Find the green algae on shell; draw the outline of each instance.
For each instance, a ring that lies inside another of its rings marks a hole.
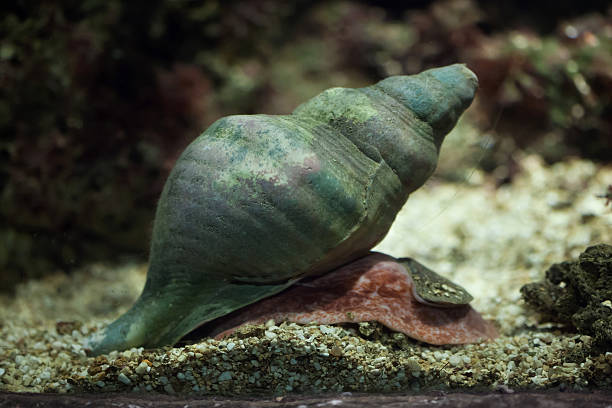
[[[154,224],[149,269],[144,290],[132,308],[100,334],[90,337],[88,345],[94,355],[139,346],[154,347],[173,344],[198,325],[281,291],[303,277],[323,274],[363,256],[384,237],[410,193],[422,185],[435,169],[441,143],[461,114],[471,104],[477,85],[476,76],[463,65],[456,64],[408,76],[389,77],[374,85],[360,89],[334,88],[326,91],[300,106],[290,115],[237,115],[220,119],[188,146],[172,170],[159,201]]]

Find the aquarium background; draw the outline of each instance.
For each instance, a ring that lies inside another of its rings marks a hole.
[[[549,165],[577,156],[602,164],[612,163],[612,8],[607,1],[494,2],[465,0],[395,2],[387,1],[147,1],[90,0],[86,1],[14,1],[1,5],[0,23],[0,290],[11,292],[18,283],[60,271],[67,272],[92,261],[119,263],[127,259],[146,260],[155,206],[167,174],[185,146],[220,116],[238,113],[289,113],[300,103],[331,86],[363,87],[389,75],[411,74],[436,66],[462,61],[479,76],[480,86],[476,101],[456,130],[464,137],[453,139],[453,154],[441,164],[436,178],[463,181],[477,170],[492,180],[493,187],[508,184],[522,171],[518,158],[525,154],[537,154]]]

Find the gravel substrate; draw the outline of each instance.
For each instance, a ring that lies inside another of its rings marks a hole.
[[[536,314],[523,307],[518,289],[525,283],[540,279],[548,265],[575,257],[588,246],[600,242],[612,243],[612,209],[599,197],[612,182],[612,167],[600,168],[590,162],[576,160],[545,167],[535,155],[521,158],[522,171],[513,183],[497,189],[476,171],[465,184],[434,181],[412,195],[385,241],[376,248],[393,256],[411,256],[468,289],[476,299],[471,305],[497,324],[502,337],[492,342],[472,345],[440,347],[424,345],[374,324],[335,327],[319,325],[302,326],[269,322],[264,326],[249,327],[222,341],[207,340],[178,347],[152,350],[135,349],[93,358],[87,357],[82,345],[86,336],[102,328],[130,306],[144,284],[146,265],[124,263],[120,266],[93,265],[69,276],[59,274],[20,286],[15,298],[0,297],[0,390],[26,392],[66,392],[153,391],[170,394],[219,394],[230,395],[304,392],[419,391],[434,389],[499,389],[599,388],[612,386],[612,352],[589,355],[591,338],[548,324],[538,324]]]

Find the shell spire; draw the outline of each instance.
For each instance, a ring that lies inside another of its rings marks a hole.
[[[331,88],[301,105],[294,111],[295,115],[310,116],[331,126],[351,140],[362,152],[374,160],[383,159],[394,171],[409,192],[416,190],[431,176],[437,164],[439,149],[445,137],[455,125],[461,114],[470,106],[478,86],[477,76],[463,64],[455,64],[445,67],[430,69],[415,75],[391,76],[369,87],[355,89],[347,88]]]

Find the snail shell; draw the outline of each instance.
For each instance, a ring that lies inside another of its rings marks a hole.
[[[331,88],[301,105],[290,115],[238,115],[221,118],[188,146],[176,163],[165,185],[156,212],[146,284],[140,297],[131,309],[101,333],[90,338],[88,346],[95,354],[141,346],[152,347],[172,344],[199,325],[280,291],[303,277],[322,274],[363,256],[384,237],[409,194],[424,183],[436,168],[440,145],[463,111],[470,105],[477,87],[477,77],[462,64],[427,70],[414,76],[392,76],[364,89]]]

